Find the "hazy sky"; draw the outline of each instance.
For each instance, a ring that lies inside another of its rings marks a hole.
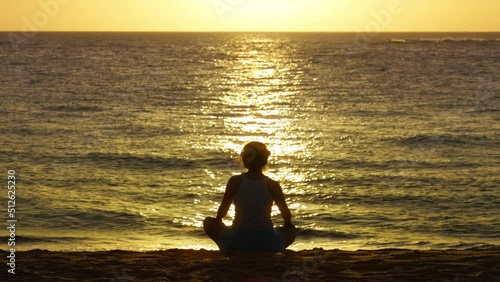
[[[22,31],[26,30],[43,31],[207,31],[500,31],[500,0],[273,0],[0,0],[0,31]]]

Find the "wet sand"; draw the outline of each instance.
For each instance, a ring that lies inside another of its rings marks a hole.
[[[270,253],[244,254],[222,254],[217,251],[197,250],[172,250],[145,252],[111,251],[103,252],[56,252],[37,250],[16,253],[16,262],[15,275],[7,273],[8,265],[0,275],[0,281],[115,281],[119,282],[130,281],[380,281],[437,281],[441,282],[490,281],[500,281],[500,250],[469,250],[421,251],[393,249],[351,252],[338,250],[325,250],[319,249],[299,251],[287,251],[274,254]],[[7,263],[7,252],[1,250],[0,254]]]

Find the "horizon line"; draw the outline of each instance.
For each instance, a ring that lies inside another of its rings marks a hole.
[[[399,33],[500,33],[500,29],[499,31],[378,31],[380,32],[374,31],[369,32],[367,31],[300,31],[234,31],[167,31],[162,31],[146,30],[142,31],[126,30],[73,30],[75,31],[67,30],[55,30],[33,31],[11,30],[0,30],[0,33],[350,33],[354,34],[361,33],[376,34]]]

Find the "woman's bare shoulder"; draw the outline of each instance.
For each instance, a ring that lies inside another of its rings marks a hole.
[[[281,189],[280,183],[279,182],[274,180],[270,178],[268,178],[268,187],[273,190],[275,191],[279,189]]]
[[[243,177],[240,173],[239,175],[235,175],[231,176],[228,182],[229,185],[234,186],[239,186],[241,183],[243,179]]]
[[[230,178],[227,185],[227,191],[229,194],[234,196],[238,190],[242,182],[242,175],[235,175],[231,177]]]
[[[230,177],[229,181],[241,181],[243,179],[243,175],[241,174],[237,174],[239,175],[234,175]]]

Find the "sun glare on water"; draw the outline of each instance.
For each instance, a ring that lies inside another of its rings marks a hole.
[[[300,142],[301,138],[296,138],[296,117],[290,116],[290,109],[286,107],[275,107],[276,104],[288,104],[293,108],[295,103],[294,98],[297,94],[293,86],[300,82],[300,78],[294,75],[289,75],[293,65],[285,59],[288,51],[283,51],[276,48],[276,52],[264,52],[259,49],[259,44],[282,44],[282,42],[275,42],[264,37],[251,38],[247,40],[253,48],[241,50],[239,59],[235,61],[232,67],[234,72],[231,76],[230,82],[234,87],[226,93],[222,100],[229,114],[223,121],[228,131],[235,133],[225,137],[220,137],[216,146],[224,151],[229,151],[233,155],[238,155],[245,143],[252,141],[259,141],[265,143],[271,152],[270,162],[275,163],[281,158],[288,158],[307,153],[307,145]],[[272,170],[267,173],[278,180],[286,176]],[[293,172],[287,171],[288,178],[293,177]],[[300,180],[302,176],[296,175],[295,180]]]

